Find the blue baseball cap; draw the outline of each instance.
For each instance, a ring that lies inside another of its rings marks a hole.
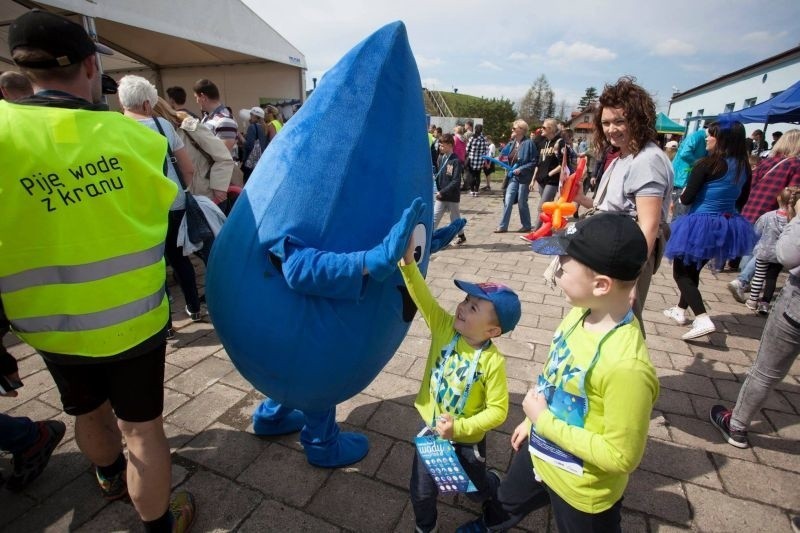
[[[460,280],[454,280],[455,285],[468,294],[482,299],[489,300],[494,306],[502,332],[505,333],[514,329],[518,322],[521,316],[521,306],[520,301],[517,295],[512,289],[505,285],[492,282],[476,283],[472,283]]]

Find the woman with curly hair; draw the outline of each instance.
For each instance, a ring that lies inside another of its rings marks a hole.
[[[632,306],[643,332],[642,312],[653,274],[659,265],[668,233],[667,220],[673,177],[671,162],[656,143],[657,134],[655,128],[656,113],[654,101],[644,88],[636,84],[634,78],[622,77],[614,85],[606,85],[600,97],[594,118],[594,145],[597,153],[602,154],[610,147],[619,149],[619,156],[609,166],[600,179],[594,199],[586,197],[580,187],[575,199],[582,206],[600,211],[621,213],[632,217],[636,220],[646,239],[648,246],[648,260],[645,264],[632,294]]]
[[[700,159],[691,171],[686,187],[680,197],[681,204],[690,206],[689,213],[672,221],[672,233],[664,255],[673,260],[673,276],[680,292],[678,305],[664,311],[665,315],[681,325],[688,323],[685,312],[690,306],[695,316],[691,329],[682,336],[685,341],[713,333],[716,329],[706,310],[699,289],[699,276],[704,265],[712,259],[720,266],[730,259],[746,255],[752,250],[755,242],[755,233],[750,223],[738,213],[749,197],[751,175],[744,127],[739,121],[712,123],[708,128],[706,138],[707,157]]]

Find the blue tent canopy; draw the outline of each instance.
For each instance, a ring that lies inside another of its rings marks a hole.
[[[743,123],[751,123],[755,122],[764,124],[775,123],[795,123],[800,122],[800,80],[790,87],[774,97],[757,105],[737,111],[720,115],[719,120],[736,120]]]

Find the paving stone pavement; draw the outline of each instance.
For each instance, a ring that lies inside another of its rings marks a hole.
[[[413,531],[413,523],[407,488],[418,416],[413,407],[428,349],[429,332],[419,315],[392,360],[367,389],[338,407],[337,416],[343,427],[368,434],[372,450],[362,462],[336,471],[308,466],[296,435],[262,439],[251,434],[250,414],[262,397],[237,373],[208,320],[193,324],[179,312],[174,313],[177,336],[168,346],[165,382],[165,425],[173,455],[173,483],[195,493],[199,508],[195,531],[276,531],[280,532]],[[653,280],[645,314],[648,347],[661,382],[661,396],[653,411],[646,453],[638,470],[632,476],[623,503],[623,526],[626,531],[668,532],[685,530],[715,532],[742,531],[791,532],[790,516],[800,510],[800,361],[772,395],[751,429],[752,448],[741,450],[724,443],[706,417],[712,403],[732,404],[756,351],[765,320],[734,301],[724,286],[734,275],[703,270],[701,290],[719,331],[690,344],[679,339],[685,328],[673,326],[660,310],[677,303],[677,292],[667,262]],[[444,308],[454,309],[462,294],[452,283],[453,278],[500,281],[518,290],[524,306],[519,327],[496,341],[507,358],[512,405],[507,422],[488,436],[488,464],[505,472],[510,462],[509,436],[522,416],[520,403],[546,356],[551,334],[568,307],[558,289],[546,288],[541,275],[549,261],[533,254],[517,233],[493,234],[503,201],[498,190],[475,197],[462,196],[461,211],[468,220],[466,244],[449,248],[432,257],[426,281]],[[18,399],[0,398],[1,411],[34,419],[57,418],[68,424],[67,434],[42,477],[20,495],[0,489],[0,531],[141,531],[130,502],[107,503],[100,497],[88,463],[75,444],[72,419],[61,412],[58,392],[40,357],[27,345],[11,340],[25,384]],[[477,507],[461,497],[440,498],[440,531],[448,532],[477,513]],[[551,513],[543,508],[527,518],[517,531],[556,531]],[[0,456],[0,469],[9,469],[9,456]],[[174,309],[184,309],[176,288]],[[510,230],[516,229],[516,212]]]

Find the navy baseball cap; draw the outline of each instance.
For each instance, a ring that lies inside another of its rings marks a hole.
[[[78,63],[87,57],[97,52],[102,54],[113,55],[113,50],[91,39],[83,27],[65,18],[49,12],[34,9],[17,18],[10,26],[8,36],[8,46],[11,53],[18,47],[25,47],[44,51],[52,55],[54,59],[35,61],[14,61],[18,66],[31,68],[44,69],[63,67]]]
[[[502,332],[505,333],[514,329],[518,322],[521,316],[521,306],[520,301],[517,295],[512,289],[505,285],[493,282],[477,283],[472,283],[460,280],[454,280],[455,285],[468,294],[482,299],[489,300],[494,306]]]
[[[587,266],[595,272],[618,280],[629,281],[637,279],[647,258],[647,242],[639,226],[630,216],[620,213],[600,213],[570,225],[564,230],[553,236],[535,241],[531,244],[533,251],[545,255],[568,256]]]

